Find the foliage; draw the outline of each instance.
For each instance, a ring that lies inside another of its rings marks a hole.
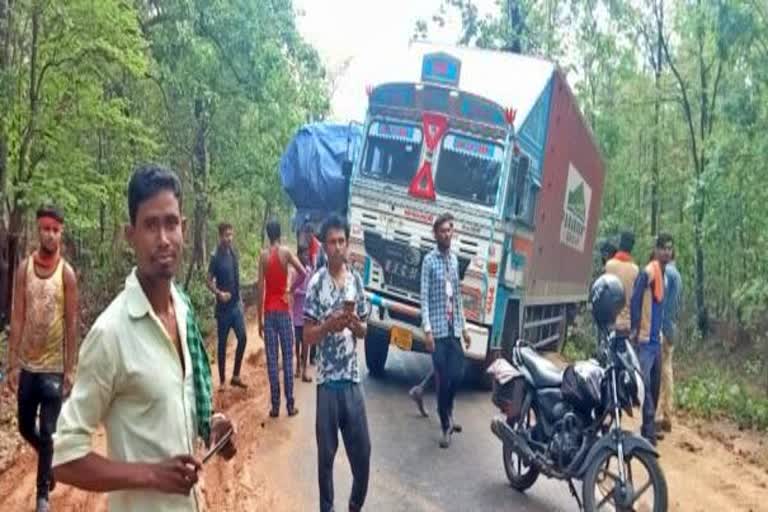
[[[207,257],[217,240],[216,224],[225,220],[233,224],[242,256],[243,280],[253,280],[256,256],[262,239],[260,228],[267,214],[287,220],[290,211],[277,179],[277,161],[290,136],[304,122],[321,119],[329,109],[328,84],[318,54],[298,34],[291,0],[169,0],[99,1],[0,0],[0,270],[0,289],[7,284],[8,266],[34,243],[28,226],[29,212],[42,202],[61,204],[67,215],[68,258],[72,259],[83,280],[84,320],[89,323],[121,286],[133,258],[122,239],[122,226],[126,219],[125,183],[135,164],[152,160],[173,167],[183,180],[185,199],[183,206],[190,223],[185,254],[194,267],[185,265],[194,302],[207,313],[213,310],[202,283]]]
[[[442,23],[450,14],[459,14],[464,29],[459,42],[493,48],[510,48],[510,39],[516,30],[524,35],[521,51],[554,60],[566,71],[603,153],[607,174],[600,224],[600,237],[616,236],[621,229],[632,228],[637,234],[636,260],[646,261],[656,232],[669,232],[675,236],[678,266],[684,277],[684,311],[697,317],[697,327],[706,335],[710,323],[740,323],[749,310],[761,315],[768,304],[755,296],[766,270],[768,189],[762,185],[765,176],[761,158],[768,150],[763,134],[768,124],[768,8],[759,0],[640,0],[548,0],[540,3],[523,0],[500,0],[493,11],[483,14],[472,0],[445,0],[434,20],[418,24],[417,37],[428,37],[430,24]],[[510,22],[512,6],[522,12],[522,22]]]
[[[675,398],[678,407],[709,419],[724,416],[734,421],[742,428],[755,428],[763,430],[768,429],[768,398],[757,396],[742,385],[736,384],[715,367],[701,369],[701,373],[676,383]]]

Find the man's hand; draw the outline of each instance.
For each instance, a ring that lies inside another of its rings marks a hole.
[[[471,338],[467,329],[466,328],[462,330],[462,335],[464,343],[466,349],[470,349],[469,348],[471,344]]]
[[[63,385],[62,394],[63,398],[67,398],[70,394],[73,386],[74,380],[72,372],[65,372],[63,379]]]
[[[330,332],[335,333],[343,331],[344,329],[348,327],[348,316],[346,312],[342,310],[337,310],[332,313],[324,322],[326,329]]]
[[[211,420],[211,446],[214,446],[229,430],[233,430],[233,434],[218,454],[227,461],[233,458],[237,451],[235,444],[235,434],[234,427],[231,421],[222,414],[214,414]]]
[[[196,459],[190,455],[180,455],[165,461],[148,465],[148,488],[165,493],[172,494],[189,495],[192,488],[198,481],[198,472],[201,468],[201,463]]]
[[[19,376],[20,372],[18,368],[9,368],[6,380],[8,389],[14,394],[17,394],[18,388]]]
[[[216,295],[220,303],[227,303],[231,300],[232,296],[232,294],[228,292],[224,291],[218,291]]]
[[[427,332],[425,338],[425,346],[426,350],[430,353],[433,353],[435,350],[435,341],[432,332]]]

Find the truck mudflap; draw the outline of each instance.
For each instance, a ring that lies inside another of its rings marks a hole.
[[[401,332],[407,330],[412,334],[413,340],[420,342],[412,348],[422,347],[425,336],[423,329],[415,324],[420,317],[421,312],[419,308],[392,301],[369,291],[367,295],[371,305],[371,309],[368,319],[368,324],[390,333],[394,329]],[[484,326],[467,322],[467,330],[470,336],[470,344],[469,348],[464,347],[465,357],[480,361],[485,361],[487,356],[489,343],[489,329]],[[390,311],[397,313],[401,316],[409,316],[415,323],[409,323],[399,319],[392,318]],[[392,336],[388,336],[389,343],[394,343]],[[402,343],[395,343],[398,347],[402,348]]]

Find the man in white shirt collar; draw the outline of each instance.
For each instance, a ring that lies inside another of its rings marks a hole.
[[[209,419],[199,414],[201,408],[210,411],[210,369],[206,367],[207,386],[201,386],[198,376],[200,347],[193,344],[198,334],[194,322],[189,324],[189,303],[173,283],[183,247],[183,218],[181,214],[181,186],[175,174],[153,165],[136,170],[127,188],[131,224],[126,227],[126,235],[136,255],[137,267],[127,278],[125,288],[95,322],[81,349],[79,367],[71,397],[64,405],[54,440],[54,466],[57,480],[93,492],[109,492],[110,511],[200,511],[202,504],[195,488],[202,465],[195,456],[198,436],[205,435],[209,429],[212,444],[233,426],[221,414]],[[105,425],[109,453],[104,457],[90,450],[91,437],[100,423]],[[222,453],[231,457],[234,453],[232,442]]]

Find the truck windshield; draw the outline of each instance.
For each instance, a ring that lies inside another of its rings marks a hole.
[[[422,143],[422,131],[415,126],[403,124],[380,122],[376,121],[370,125],[361,172],[364,176],[398,184],[408,185],[417,170],[421,153]]]
[[[444,137],[437,167],[435,182],[437,193],[442,194],[488,206],[494,206],[496,201],[504,155],[502,147],[496,144],[469,137],[449,133]]]

